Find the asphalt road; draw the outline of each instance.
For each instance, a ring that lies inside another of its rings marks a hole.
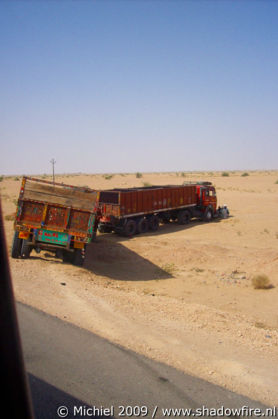
[[[158,419],[164,418],[162,408],[184,408],[201,409],[207,413],[203,406],[207,408],[239,408],[243,406],[265,409],[263,405],[247,398],[181,372],[173,368],[151,360],[134,352],[125,349],[85,330],[22,304],[17,303],[18,317],[24,353],[25,365],[28,373],[35,414],[37,419],[51,419],[58,418],[57,410],[61,405],[67,408],[60,411],[60,417],[74,418],[87,417],[142,417],[151,418],[154,413],[154,417]],[[181,412],[179,417],[186,416]],[[173,413],[167,417],[175,417]],[[96,411],[95,407],[103,410]],[[132,409],[135,405],[139,408]]]

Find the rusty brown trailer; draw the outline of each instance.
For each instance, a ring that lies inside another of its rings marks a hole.
[[[156,213],[193,206],[197,204],[196,185],[192,185],[174,186],[176,185],[156,186],[140,188],[118,189],[109,190],[105,191],[101,191],[99,199],[102,212],[103,215],[113,215],[117,217],[122,218],[144,215],[151,213]]]
[[[157,230],[160,221],[167,222],[171,219],[177,219],[180,224],[184,224],[188,222],[193,214],[193,210],[196,206],[198,200],[195,183],[186,185],[171,185],[136,188],[117,189],[101,191],[99,198],[99,205],[102,215],[99,225],[99,231],[104,232],[114,231],[120,234],[130,236],[136,233],[143,233],[149,230]]]

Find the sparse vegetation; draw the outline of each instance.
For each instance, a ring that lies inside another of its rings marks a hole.
[[[278,180],[276,180],[275,184],[278,184]]]
[[[138,172],[136,174],[136,178],[142,178],[142,173]]]
[[[241,176],[244,177],[249,176],[249,173],[248,172],[244,172],[244,174],[243,172]]]
[[[15,215],[14,213],[10,214],[4,216],[6,217],[4,217],[6,221],[14,221]]]
[[[269,231],[266,227],[264,230],[264,234],[265,233],[269,234]]]
[[[229,177],[229,172],[225,172],[227,171],[223,172],[222,171],[222,176],[225,177]]]
[[[103,175],[104,179],[109,180],[113,178],[113,174],[105,174],[107,175]]]
[[[0,182],[2,182],[4,178],[5,177],[1,175],[0,178]]]
[[[153,185],[151,183],[147,182],[142,182],[144,187],[150,187]]]
[[[173,275],[176,271],[177,269],[174,263],[167,263],[161,266],[161,268],[162,270],[171,275]]]
[[[183,171],[181,174],[182,177],[185,177],[186,175]]]
[[[12,179],[16,181],[20,180],[21,179],[17,176]]]
[[[256,322],[255,323],[255,327],[262,329],[267,329],[267,326],[263,323],[258,321]]]
[[[273,287],[270,282],[270,281],[267,275],[263,274],[257,274],[252,277],[252,284],[255,290],[256,289],[269,289]]]
[[[204,272],[204,269],[203,268],[195,267],[190,270],[197,272],[198,273]]]

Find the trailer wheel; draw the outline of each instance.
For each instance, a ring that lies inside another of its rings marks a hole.
[[[113,227],[105,224],[99,224],[98,227],[98,231],[101,233],[111,233],[113,229]]]
[[[160,218],[161,218],[161,222],[164,224],[166,224],[170,223],[171,218],[171,214],[168,212],[162,212]]]
[[[65,250],[63,250],[62,257],[64,263],[73,263],[73,253]]]
[[[154,216],[156,215],[152,216],[149,220],[149,229],[152,231],[157,231],[159,227],[159,220],[158,216]]]
[[[58,248],[55,252],[55,257],[59,259],[63,259],[63,250],[59,249]]]
[[[28,246],[28,240],[23,239],[22,241],[21,252],[21,257],[25,259],[30,257],[31,250],[32,250],[30,246]]]
[[[19,239],[19,233],[17,230],[14,234],[12,245],[11,254],[12,258],[18,258],[21,254],[22,239]]]
[[[123,234],[128,237],[134,235],[136,232],[137,226],[135,221],[131,219],[129,219],[126,223],[123,229]]]
[[[124,235],[123,228],[121,227],[116,227],[115,226],[114,231],[117,235]]]
[[[104,225],[100,224],[98,226],[98,231],[101,233],[105,233],[105,230]]]
[[[73,255],[72,261],[73,265],[78,266],[82,266],[84,262],[84,259],[83,254],[81,249],[75,249]]]
[[[213,212],[212,208],[208,207],[207,207],[203,215],[203,219],[204,221],[209,222],[213,219]]]
[[[183,225],[188,224],[190,221],[191,216],[189,211],[185,210],[183,210],[179,212],[178,215],[177,220],[178,218],[178,224]]]
[[[148,231],[149,225],[148,220],[144,218],[142,218],[138,221],[137,226],[137,232],[140,234],[146,233]]]

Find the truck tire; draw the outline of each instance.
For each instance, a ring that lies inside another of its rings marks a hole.
[[[190,222],[191,216],[190,212],[187,210],[182,210],[180,211],[179,211],[177,219],[178,220],[178,224],[183,225],[188,224]]]
[[[168,212],[165,212],[161,213],[160,217],[161,221],[163,224],[167,224],[170,223],[171,219],[171,214]]]
[[[116,227],[115,226],[114,231],[117,235],[122,235],[120,236],[124,235],[123,227]]]
[[[73,265],[78,266],[82,266],[84,263],[84,259],[83,254],[81,249],[75,249],[73,255],[72,261]]]
[[[211,207],[207,207],[203,215],[203,220],[207,222],[208,222],[212,221],[213,217],[213,211]]]
[[[142,234],[147,232],[149,227],[148,220],[144,218],[140,218],[137,224],[137,230],[138,234]]]
[[[59,249],[58,248],[55,252],[55,258],[62,259],[63,259],[63,250]]]
[[[19,239],[19,233],[17,230],[14,234],[11,251],[11,254],[12,258],[19,258],[19,257],[21,254],[22,239]]]
[[[23,239],[22,241],[21,252],[21,257],[25,259],[29,258],[30,256],[31,250],[32,250],[30,246],[26,243],[28,243],[28,240]]]
[[[101,233],[111,233],[113,229],[111,226],[104,224],[99,224],[98,227],[98,231]]]
[[[98,226],[98,230],[100,233],[104,233],[105,231],[104,225],[103,224],[99,224]]]
[[[150,217],[149,222],[149,230],[153,231],[157,231],[159,227],[159,217],[154,215]]]
[[[126,223],[123,228],[123,232],[124,236],[129,237],[135,234],[136,232],[137,227],[136,223],[133,219],[129,219]]]
[[[65,250],[63,250],[62,257],[64,263],[73,263],[73,253]]]

